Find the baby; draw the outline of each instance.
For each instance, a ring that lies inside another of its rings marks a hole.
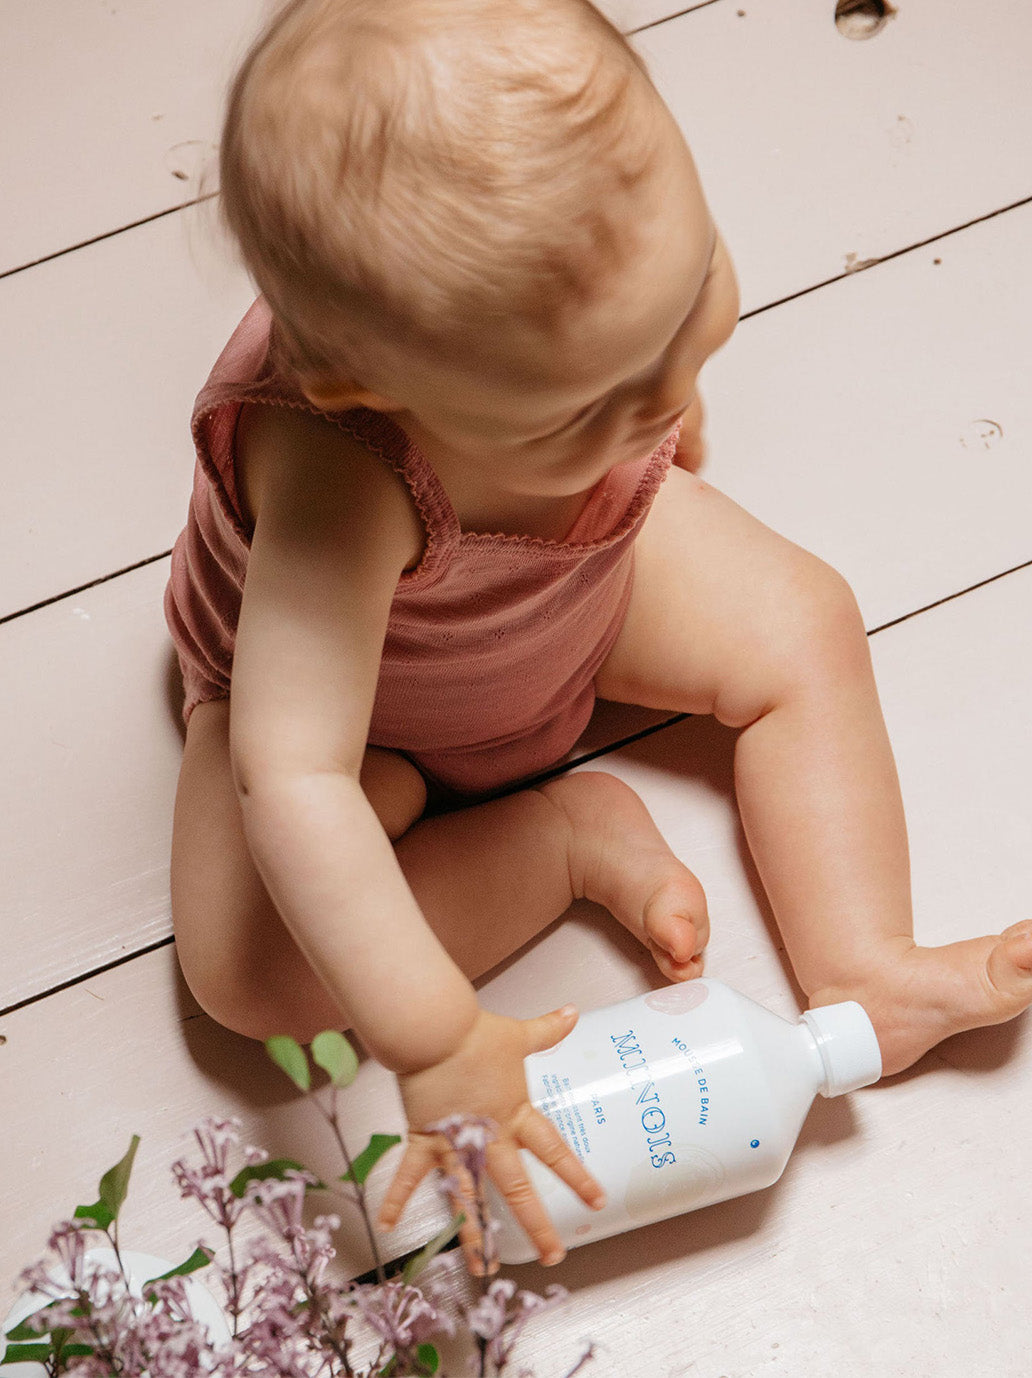
[[[253,1037],[350,1026],[399,1081],[411,1136],[380,1212],[387,1228],[446,1147],[426,1127],[456,1111],[498,1122],[488,1170],[545,1263],[563,1256],[557,1233],[525,1178],[519,1148],[534,1152],[590,1205],[601,1189],[527,1097],[522,1058],[563,1038],[577,1018],[572,1006],[523,1022],[481,1010],[472,981],[541,931],[580,896],[600,902],[650,949],[666,981],[696,977],[709,931],[705,897],[631,790],[606,773],[580,773],[514,789],[564,759],[588,720],[595,697],[715,717],[737,731],[735,781],[743,825],[800,985],[813,1005],[859,999],[874,1021],[888,1074],[901,1070],[950,1033],[1011,1018],[1032,1002],[1032,924],[934,950],[914,945],[905,824],[861,619],[849,588],[833,570],[763,526],[692,473],[700,448],[699,370],[737,323],[736,280],[681,133],[625,39],[584,0],[293,0],[253,48],[232,89],[221,151],[224,213],[262,294],[220,358],[193,415],[199,459],[188,524],[176,547],[166,609],[184,670],[188,730],[175,816],[171,890],[179,959],[196,998],[222,1024]]]

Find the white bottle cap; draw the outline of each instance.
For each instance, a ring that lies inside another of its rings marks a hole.
[[[806,1011],[801,1017],[814,1039],[824,1067],[825,1082],[819,1089],[821,1096],[830,1097],[845,1094],[877,1082],[882,1074],[881,1052],[873,1026],[867,1014],[858,1002],[847,1001]]]

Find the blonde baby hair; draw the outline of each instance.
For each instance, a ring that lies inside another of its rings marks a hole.
[[[507,319],[546,325],[571,301],[591,299],[625,249],[619,206],[651,164],[656,96],[640,60],[620,33],[586,0],[294,0],[276,14],[243,63],[231,90],[221,150],[222,211],[248,267],[272,308],[280,344],[298,373],[326,377],[370,371],[369,341],[452,352],[482,348],[484,333]]]

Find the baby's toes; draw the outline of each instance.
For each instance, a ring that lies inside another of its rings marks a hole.
[[[985,971],[997,1020],[1008,1020],[1032,1004],[1032,923],[1018,923],[1001,933],[999,941],[990,948]]]
[[[645,907],[643,918],[645,939],[659,967],[671,981],[681,981],[697,975],[701,972],[701,955],[709,936],[709,926],[700,886],[697,895],[692,887],[676,882],[664,886],[653,895]]]
[[[661,949],[653,945],[649,944],[656,965],[663,976],[673,984],[679,983],[699,977],[703,974],[704,964],[702,955],[697,955],[684,962],[678,962],[671,958]]]
[[[1024,920],[1005,929],[1001,935],[1001,940],[1008,941],[1015,939],[1025,939],[1029,945],[1029,951],[1032,951],[1032,920]]]
[[[986,967],[987,979],[1001,1001],[1001,1017],[1010,1017],[1032,1004],[1032,921],[1025,921],[1007,928],[989,953]]]

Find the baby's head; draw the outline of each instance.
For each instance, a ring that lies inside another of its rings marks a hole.
[[[371,390],[396,394],[399,357],[515,371],[540,354],[542,340],[561,341],[615,299],[628,265],[653,251],[642,208],[668,206],[678,232],[704,249],[713,235],[686,147],[633,50],[588,0],[292,0],[253,48],[234,84],[223,138],[221,175],[225,216],[274,315],[279,346],[301,379],[325,395],[339,379],[359,380]],[[679,159],[686,188],[669,185],[670,157]],[[633,332],[634,302],[626,301],[623,324]]]

